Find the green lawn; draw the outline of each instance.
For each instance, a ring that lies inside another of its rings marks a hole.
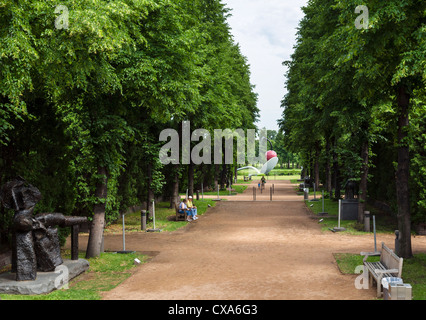
[[[371,231],[373,231],[373,215],[375,216],[376,224],[376,233],[393,233],[397,228],[397,222],[396,218],[382,213],[367,204],[367,210],[371,212],[370,225]],[[325,197],[324,202],[324,212],[328,213],[328,216],[323,217],[317,216],[323,220],[320,223],[323,231],[328,231],[333,228],[338,226],[338,201]],[[345,232],[352,234],[366,234],[363,230],[363,225],[358,223],[356,220],[340,220],[340,226],[347,229]],[[305,202],[308,209],[315,215],[317,215],[322,212],[322,196],[317,192],[316,198],[320,201],[309,201],[314,198],[310,195],[310,200]],[[303,198],[303,195],[299,196]]]
[[[180,228],[188,224],[186,221],[174,221],[175,213],[175,209],[169,209],[170,203],[168,202],[158,202],[155,207],[155,228],[160,229],[164,232],[170,232]],[[141,231],[141,216],[140,212],[136,212],[125,215],[125,232],[137,232]],[[200,216],[204,214],[207,210],[209,205],[213,208],[216,204],[216,202],[210,199],[205,199],[203,200],[194,200],[193,202],[197,209],[197,214]],[[105,233],[119,234],[122,233],[122,220],[121,216],[117,221],[107,227]],[[153,221],[149,220],[147,223],[147,229],[153,229]]]
[[[256,176],[252,176],[252,180],[257,181],[255,180],[260,180],[261,176],[265,176],[267,180],[295,180],[300,179],[300,169],[282,169],[276,168],[267,174],[269,175],[260,174]],[[244,182],[244,176],[248,176],[250,174],[254,174],[255,172],[254,170],[250,169],[244,169],[246,170],[242,170],[238,171],[238,175],[237,177],[238,181],[241,181],[241,183],[246,183],[248,182]],[[260,166],[258,169],[260,170]]]
[[[236,195],[236,194],[244,192],[247,189],[248,185],[234,184],[233,183],[231,190],[231,195]],[[221,196],[225,196],[230,195],[229,187],[225,189],[220,189],[219,191],[219,195]],[[216,195],[218,194],[217,190],[213,191],[204,191],[203,194],[206,195]],[[187,195],[182,193],[179,195],[183,198]],[[201,192],[199,193],[200,199],[202,199],[202,195]],[[194,203],[194,205],[198,206]],[[238,184],[238,179],[237,182]]]

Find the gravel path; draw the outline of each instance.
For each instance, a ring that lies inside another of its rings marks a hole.
[[[152,256],[151,260],[140,267],[136,273],[116,288],[104,294],[103,299],[146,300],[347,300],[366,300],[375,299],[375,288],[364,290],[356,289],[354,283],[356,275],[341,275],[333,256],[334,253],[358,253],[362,251],[374,251],[374,242],[373,235],[354,236],[343,233],[321,232],[317,219],[311,218],[300,196],[295,195],[294,186],[288,181],[275,181],[274,201],[268,201],[269,193],[257,196],[257,201],[253,203],[253,192],[251,186],[242,194],[217,203],[216,207],[210,208],[206,214],[184,228],[170,233],[134,233],[126,235],[126,249],[143,252]],[[122,235],[108,235],[105,239],[105,250],[120,250],[122,246]],[[426,237],[414,237],[413,242],[413,252],[426,251]],[[377,236],[377,244],[384,242],[393,249],[394,235],[381,235]],[[81,241],[81,247],[86,246],[84,237]]]

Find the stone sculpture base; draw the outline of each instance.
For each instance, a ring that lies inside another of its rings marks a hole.
[[[0,275],[0,294],[10,294],[33,295],[47,294],[68,284],[67,283],[66,279],[69,281],[89,269],[89,262],[84,259],[79,259],[77,260],[64,260],[63,264],[57,267],[56,271],[50,272],[37,272],[37,278],[33,281],[16,281],[16,273],[7,272]]]

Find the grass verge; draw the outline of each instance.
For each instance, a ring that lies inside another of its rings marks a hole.
[[[328,216],[319,216],[319,213],[323,212],[322,205],[322,197],[317,197],[318,201],[305,201],[306,206],[313,214],[319,218],[323,219],[320,224],[323,232],[338,226],[338,201],[326,198],[324,200],[324,212],[328,213]],[[397,222],[396,218],[389,216],[378,211],[378,210],[367,205],[367,210],[371,211],[370,228],[373,232],[373,215],[375,216],[376,224],[376,233],[393,233],[397,228]],[[343,232],[353,234],[365,234],[364,228],[363,224],[359,224],[356,220],[341,220],[339,225],[347,230]]]
[[[235,195],[239,193],[242,193],[247,189],[248,185],[239,185],[233,184],[235,185],[232,185],[231,195]],[[229,189],[220,189],[219,191],[219,195],[222,196],[226,196],[230,195]],[[204,191],[203,194],[206,195],[216,195],[218,194],[217,190],[215,191]],[[183,198],[187,195],[183,194],[179,194],[181,195],[179,196]],[[201,197],[202,196],[200,192],[200,199]],[[197,206],[195,203],[193,204]]]
[[[48,294],[40,295],[17,295],[1,294],[0,297],[3,300],[101,300],[103,292],[111,290],[130,277],[136,268],[134,261],[135,257],[143,263],[147,261],[147,256],[138,253],[122,254],[104,252],[99,257],[88,259],[90,266],[88,271],[70,281],[68,285],[68,289],[64,289],[56,290]],[[65,252],[64,257],[69,256],[69,252]]]
[[[164,232],[172,232],[188,224],[188,222],[184,221],[174,221],[175,213],[175,209],[170,209],[170,202],[160,202],[155,204],[155,227],[162,230]],[[141,216],[140,212],[136,212],[125,215],[125,232],[141,232]],[[200,216],[206,212],[209,206],[214,207],[217,203],[210,199],[205,199],[203,200],[194,200],[193,202],[197,209],[197,214]],[[105,234],[122,234],[122,218],[120,218],[105,229]],[[149,220],[147,223],[147,229],[153,228],[153,221]]]

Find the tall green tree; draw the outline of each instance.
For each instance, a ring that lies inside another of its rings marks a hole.
[[[396,187],[398,227],[400,231],[400,256],[411,257],[411,226],[410,181],[419,179],[410,178],[410,163],[417,163],[418,155],[410,156],[409,147],[415,145],[409,124],[410,112],[416,124],[419,116],[411,107],[413,98],[417,109],[423,96],[419,93],[425,84],[424,60],[425,42],[424,38],[425,14],[425,3],[421,1],[372,1],[368,2],[369,18],[361,20],[355,11],[360,2],[355,0],[333,1],[311,1],[304,9],[305,17],[300,23],[297,45],[291,61],[286,63],[289,68],[287,85],[288,93],[283,101],[284,113],[280,123],[290,149],[307,154],[312,154],[314,145],[323,139],[327,152],[331,151],[335,168],[342,167],[359,175],[360,192],[359,221],[363,220],[364,205],[367,198],[367,185],[370,167],[373,166],[376,176],[378,172],[373,163],[384,163],[383,159],[371,158],[374,144],[387,142],[383,138],[394,136],[395,142],[393,147],[396,163]],[[392,117],[389,123],[395,123],[398,128],[394,131],[389,128],[384,133],[382,120]],[[335,170],[334,179],[340,176],[340,170]],[[330,166],[328,158],[326,164],[327,172]],[[360,20],[364,28],[359,28]]]
[[[368,4],[369,14],[369,23],[368,28],[360,30],[353,28],[353,14],[349,14],[348,8],[353,9],[359,4],[355,1],[341,1],[336,5],[342,8],[341,22],[344,26],[340,29],[347,35],[345,45],[347,52],[344,59],[356,67],[356,72],[354,79],[360,99],[368,99],[372,97],[380,97],[384,100],[391,98],[396,107],[398,123],[397,142],[397,157],[396,182],[398,209],[398,226],[401,233],[400,242],[400,255],[407,258],[412,257],[411,240],[411,223],[409,187],[409,168],[410,160],[408,131],[409,121],[410,99],[415,88],[424,85],[424,69],[419,68],[419,63],[413,56],[424,58],[424,42],[419,36],[424,28],[425,8],[426,4],[422,1],[412,0],[414,1],[373,1]]]

